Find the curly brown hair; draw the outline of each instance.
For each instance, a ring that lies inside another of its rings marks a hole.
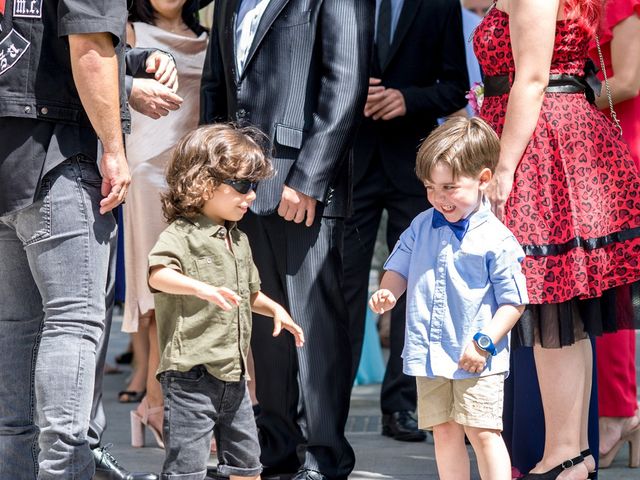
[[[256,128],[248,127],[241,128],[231,124],[216,124],[200,127],[188,133],[178,142],[166,172],[168,190],[161,195],[163,214],[167,221],[171,222],[180,217],[193,218],[199,214],[205,203],[215,188],[227,179],[240,179],[255,182],[266,179],[273,175],[273,168],[267,154],[268,138]]]

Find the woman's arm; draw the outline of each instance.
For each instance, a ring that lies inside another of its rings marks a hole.
[[[134,47],[136,42],[135,31],[131,22],[127,22],[126,27],[126,42],[129,46]]]
[[[608,80],[614,104],[636,97],[639,93],[640,87],[640,17],[634,13],[632,15],[616,25],[613,29],[613,37],[610,44],[613,75]],[[601,109],[608,108],[608,98],[603,84],[603,92],[596,100],[596,105]]]
[[[536,127],[548,82],[555,37],[556,22],[559,8],[559,0],[519,0],[509,2],[509,26],[511,34],[511,43],[515,66],[515,77],[509,96],[503,133],[501,139],[501,151],[493,182],[488,192],[494,213],[502,220],[504,212],[504,205],[512,189],[514,172]]]

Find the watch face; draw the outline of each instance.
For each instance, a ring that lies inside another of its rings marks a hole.
[[[489,347],[491,342],[490,340],[491,339],[486,336],[481,336],[478,340],[478,345],[482,348],[487,348]]]

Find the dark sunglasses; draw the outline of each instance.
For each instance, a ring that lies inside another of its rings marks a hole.
[[[222,181],[222,183],[230,186],[239,193],[243,194],[247,194],[251,190],[255,191],[258,185],[258,182],[253,182],[249,180],[240,180],[228,179]]]

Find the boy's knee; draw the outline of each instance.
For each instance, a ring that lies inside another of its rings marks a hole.
[[[443,423],[433,426],[433,435],[439,439],[444,440],[452,440],[452,441],[464,436],[464,431],[462,426],[453,421]]]
[[[464,427],[464,432],[470,440],[472,444],[477,443],[489,443],[501,438],[501,431],[492,429],[479,428],[467,426]]]

